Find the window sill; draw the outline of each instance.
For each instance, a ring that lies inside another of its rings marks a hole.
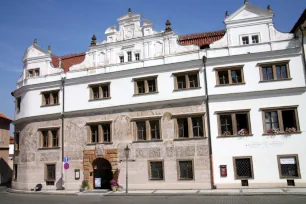
[[[268,80],[262,80],[258,82],[260,83],[273,82],[286,81],[292,80],[292,78],[284,78],[286,79],[282,79]]]
[[[230,86],[245,85],[246,84],[244,81],[243,83],[239,83],[227,84],[219,84],[215,85],[215,87],[219,87]]]
[[[101,143],[89,143],[85,145],[90,146],[102,144],[107,145],[111,145],[114,143],[112,142],[105,142]]]
[[[300,131],[296,131],[298,132],[290,132],[292,133],[287,132],[275,133],[276,134],[272,133],[271,134],[269,133],[264,133],[261,135],[266,136],[270,136],[285,135],[299,134],[303,133]]]
[[[49,107],[58,106],[61,104],[53,104],[51,105],[41,105],[41,108],[45,107]]]
[[[191,138],[176,138],[172,140],[174,141],[178,141],[193,140],[204,140],[208,138],[206,137],[193,137]]]
[[[280,179],[294,180],[295,179],[301,179],[301,176],[296,176],[298,177],[280,177]]]
[[[194,90],[201,89],[201,87],[197,87],[193,88],[188,88],[178,89],[174,89],[173,92],[185,91],[190,90]]]
[[[111,97],[107,97],[105,98],[91,99],[89,99],[89,102],[94,101],[104,100],[108,100],[112,98]]]
[[[147,95],[158,94],[159,93],[157,90],[156,92],[152,92],[144,93],[135,94],[132,96],[140,96]]]
[[[254,135],[252,134],[248,134],[250,135],[236,135],[222,136],[217,136],[217,138],[229,138],[242,137],[250,137]]]
[[[146,143],[157,142],[161,142],[164,140],[140,140],[138,141],[134,141],[131,143]]]
[[[43,148],[38,148],[38,150],[49,150],[56,149],[60,149],[60,147],[41,147]]]

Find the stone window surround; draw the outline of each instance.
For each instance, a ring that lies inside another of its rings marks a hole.
[[[233,164],[234,176],[235,180],[250,180],[254,179],[254,172],[253,163],[252,156],[241,156],[237,157],[233,157]],[[251,178],[239,178],[237,175],[236,167],[236,163],[235,160],[238,159],[250,159],[251,168],[251,172],[252,176]]]
[[[107,120],[105,121],[88,122],[86,123],[87,129],[87,145],[104,144],[111,144],[113,143],[112,140],[113,135],[112,135],[114,131],[113,130],[113,121],[111,120]],[[92,143],[91,134],[91,126],[94,126],[92,125],[97,125],[98,127],[98,141],[101,141],[97,143]],[[104,139],[103,130],[102,125],[105,124],[110,124],[110,142],[105,142]],[[102,141],[104,142],[101,142]]]
[[[13,175],[13,180],[16,181],[17,181],[18,175],[18,164],[14,164],[13,167],[14,174]]]
[[[177,180],[180,181],[194,181],[195,179],[194,163],[194,159],[176,159],[177,171]],[[180,178],[180,169],[179,162],[181,161],[191,161],[192,163],[192,168],[193,178],[191,179],[184,179]]]
[[[219,86],[226,86],[237,85],[241,85],[245,84],[244,73],[243,69],[244,65],[233,65],[235,66],[223,67],[216,67],[212,69],[215,71],[216,81],[216,87]],[[240,70],[241,72],[241,78],[242,78],[240,83],[233,83],[232,81],[231,74],[231,70]],[[228,71],[229,84],[220,84],[219,75],[219,71]]]
[[[40,76],[40,68],[34,68],[32,69],[28,69],[27,71],[27,75],[26,73],[27,78],[31,78],[35,77]],[[32,72],[32,76],[30,76],[30,72]]]
[[[104,82],[102,83],[92,84],[88,85],[89,91],[89,101],[104,100],[111,99],[110,88],[111,82]],[[99,87],[99,98],[95,99],[94,100],[93,92],[93,88],[96,88],[94,87]],[[103,97],[103,93],[102,86],[108,86],[108,97]]]
[[[151,181],[165,181],[164,165],[164,160],[148,160],[148,180]],[[151,176],[151,162],[162,162],[162,163],[163,179],[152,179]]]
[[[295,117],[297,125],[296,130],[296,132],[287,133],[290,134],[297,134],[301,133],[299,122],[298,112],[297,107],[298,109],[298,105],[293,105],[291,106],[286,106],[274,107],[262,108],[260,109],[262,112],[263,132],[263,135],[271,135],[271,133],[267,133],[265,119],[265,112],[270,111],[276,111],[278,115],[278,120],[279,128],[280,132],[278,133],[273,133],[273,135],[278,134],[284,134],[286,133],[284,130],[282,116],[281,111],[284,110],[294,110],[295,112]]]
[[[193,70],[181,72],[177,72],[172,74],[174,79],[174,91],[190,90],[193,89],[199,89],[201,88],[200,83],[200,79],[199,74],[200,70],[198,69],[194,70]],[[197,74],[197,76],[198,86],[196,87],[190,87],[189,78],[188,76],[192,74]],[[178,88],[177,76],[178,77],[180,76],[185,76],[186,88]]]
[[[216,111],[215,114],[217,114],[218,134],[218,138],[237,137],[253,136],[252,132],[250,116],[250,109],[242,109],[240,110],[234,110],[220,111]],[[230,135],[224,136],[221,131],[221,124],[220,115],[224,115],[226,114],[231,114],[233,131],[233,135]],[[248,120],[248,132],[250,132],[246,135],[238,135],[238,132],[240,130],[237,130],[236,114],[247,114]],[[237,133],[237,134],[234,134],[235,133]]]
[[[134,83],[134,96],[142,95],[153,94],[158,93],[158,80],[157,82],[158,75],[153,75],[155,76],[149,76],[138,78],[134,78],[132,79]],[[156,91],[152,92],[149,92],[148,82],[147,81],[149,80],[155,80],[155,87]],[[137,82],[139,82],[140,81],[144,81],[145,91],[145,93],[138,93],[138,87]]]
[[[38,150],[53,149],[59,149],[61,146],[61,135],[60,128],[59,126],[55,126],[53,127],[48,127],[40,128],[38,129],[39,139],[39,146]],[[44,131],[48,131],[48,147],[43,147],[43,137],[42,132]],[[51,131],[57,131],[57,138],[58,142],[57,146],[53,146],[53,135]]]
[[[19,146],[20,142],[20,131],[15,131],[14,134],[14,151],[19,151],[20,149],[20,144]]]
[[[19,113],[21,109],[21,96],[18,97],[17,96],[15,101],[16,105],[15,103],[16,112]]]
[[[60,105],[60,90],[58,89],[54,90],[46,91],[41,92],[42,97],[42,101],[41,105],[42,103],[41,107],[45,107],[54,106]],[[54,92],[56,95],[57,93],[57,99],[58,97],[57,101],[58,100],[56,104],[54,104],[53,97]],[[45,95],[48,94],[49,94],[49,104],[46,104],[46,102]]]
[[[277,155],[277,159],[279,174],[280,179],[299,179],[301,178],[300,169],[298,154],[289,154],[287,155]],[[285,158],[287,157],[295,157],[296,164],[297,166],[297,171],[298,175],[299,176],[295,177],[282,176],[281,171],[281,167],[280,160],[281,158]]]
[[[205,115],[207,113],[203,112],[198,112],[196,113],[190,113],[178,114],[174,114],[172,115],[172,119],[174,119],[174,125],[175,139],[173,140],[181,140],[198,139],[205,139],[207,138],[206,133],[206,127],[205,122],[206,124]],[[189,132],[193,130],[192,125],[191,117],[202,117],[203,127],[203,137],[193,137],[193,132],[192,134]],[[183,138],[179,138],[178,135],[178,129],[177,118],[189,118],[188,121],[189,137]]]
[[[134,139],[133,143],[134,142],[157,142],[162,141],[163,135],[162,137],[162,133],[161,120],[162,116],[159,116],[155,115],[157,116],[141,117],[137,117],[131,118],[131,123],[132,131]],[[151,134],[149,121],[153,121],[151,120],[158,120],[159,122],[160,139],[151,139]],[[136,122],[140,122],[138,121],[145,121],[146,123],[146,140],[138,140],[137,129]]]
[[[49,163],[45,163],[44,166],[44,179],[46,182],[50,181],[54,181],[55,183],[56,179],[56,163],[52,162],[54,163],[51,162]],[[53,179],[48,179],[47,165],[54,165],[55,167],[54,172],[55,170],[54,174],[55,172],[55,178]]]
[[[290,60],[286,60],[282,61],[277,61],[269,62],[259,63],[255,66],[259,67],[260,79],[259,83],[260,82],[270,82],[277,81],[290,80],[292,79],[290,73],[289,64]],[[278,65],[286,65],[287,70],[287,74],[288,78],[278,79],[277,80],[276,67]],[[272,68],[273,72],[273,79],[271,80],[263,80],[263,73],[262,68],[265,66],[269,66],[269,64]]]

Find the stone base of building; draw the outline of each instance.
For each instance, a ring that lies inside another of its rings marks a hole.
[[[295,186],[288,186],[287,184],[287,180],[284,180],[284,181],[277,183],[254,183],[249,181],[249,185],[247,186],[242,186],[241,183],[233,183],[219,184],[215,184],[216,188],[219,189],[232,189],[249,188],[256,188],[260,189],[271,188],[284,188],[293,187],[300,188],[304,188],[306,187],[306,183],[304,182],[297,182],[299,181],[295,180]]]

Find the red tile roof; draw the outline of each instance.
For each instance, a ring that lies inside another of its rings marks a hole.
[[[78,54],[71,54],[63,56],[58,56],[52,55],[52,63],[54,67],[59,67],[59,62],[61,58],[61,67],[65,70],[63,71],[68,72],[71,66],[77,64],[79,64],[84,61],[85,57],[85,53],[80,53]]]
[[[182,45],[197,45],[201,48],[204,48],[210,46],[208,45],[222,38],[225,34],[225,30],[218,30],[220,31],[207,32],[192,34],[185,35],[179,36],[179,38],[178,42]]]
[[[2,118],[6,119],[10,121],[11,121],[13,120],[9,118],[0,112],[0,118]]]
[[[10,136],[10,144],[14,144],[14,137],[12,136]]]

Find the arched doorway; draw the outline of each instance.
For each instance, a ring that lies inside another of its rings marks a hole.
[[[109,161],[103,158],[97,158],[92,162],[93,170],[93,188],[96,189],[111,189],[110,182],[113,178],[112,167]]]

